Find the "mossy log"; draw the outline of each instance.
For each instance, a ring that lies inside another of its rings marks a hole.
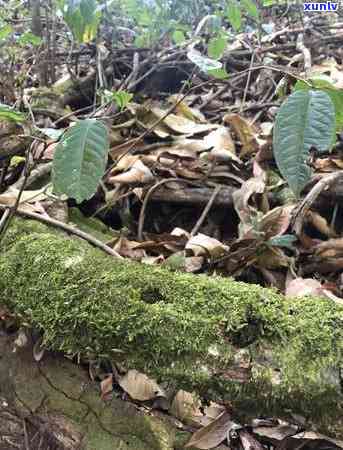
[[[179,432],[166,417],[155,417],[142,413],[131,403],[117,398],[113,398],[105,402],[100,398],[98,383],[90,381],[86,371],[59,355],[47,353],[39,364],[34,361],[32,343],[14,352],[14,337],[0,336],[0,450],[35,449],[80,450],[178,450],[189,438],[189,433]]]
[[[242,415],[242,421],[257,415],[303,416],[308,425],[337,438],[343,438],[343,393],[341,372],[343,365],[343,307],[329,300],[313,298],[286,299],[276,291],[219,277],[197,276],[112,258],[85,243],[32,221],[17,219],[8,231],[0,256],[0,284],[1,300],[21,321],[44,332],[45,345],[51,349],[86,358],[109,358],[121,367],[137,369],[164,382],[170,382],[176,389],[195,390],[204,398],[229,403],[235,412]]]

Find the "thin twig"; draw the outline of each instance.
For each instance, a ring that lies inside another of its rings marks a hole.
[[[243,99],[240,108],[240,112],[241,114],[245,105],[247,94],[249,88],[251,77],[252,71],[249,71],[248,74],[246,84],[244,91]],[[253,51],[251,58],[250,65],[250,70],[253,66],[253,65],[255,57],[255,51]]]
[[[343,177],[343,172],[339,171],[324,177],[315,184],[311,190],[302,201],[298,207],[297,207],[292,219],[292,227],[296,235],[300,236],[305,218],[307,214],[311,207],[322,191],[326,189]]]
[[[169,182],[175,182],[188,183],[188,180],[176,178],[167,178],[169,179],[164,179],[158,182],[150,188],[146,195],[145,195],[142,207],[140,211],[139,219],[138,224],[138,233],[137,233],[139,241],[143,241],[143,230],[145,218],[145,212],[150,198],[153,193],[164,184],[168,183]]]
[[[0,233],[1,235],[1,230],[2,230],[7,220],[10,213],[10,210],[8,209],[6,209],[3,214],[0,220]]]
[[[23,420],[24,442],[25,444],[25,450],[30,450],[29,440],[27,430],[25,417]]]
[[[191,236],[195,236],[199,230],[202,225],[218,194],[221,189],[221,186],[217,186],[214,190],[214,191],[211,197],[197,222],[193,228],[190,234]]]
[[[78,229],[73,226],[66,224],[55,219],[36,213],[22,210],[20,208],[15,211],[15,214],[32,219],[34,219],[46,224],[59,228],[69,233],[79,237],[87,241],[91,244],[97,247],[105,252],[110,255],[123,260],[123,257],[113,249],[94,237]],[[8,208],[4,205],[0,205],[0,210],[5,210]]]

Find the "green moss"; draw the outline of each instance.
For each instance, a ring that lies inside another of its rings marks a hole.
[[[120,232],[117,232],[110,228],[105,225],[99,219],[91,217],[85,217],[79,209],[75,207],[76,208],[69,208],[69,223],[75,224],[81,230],[95,237],[101,241],[105,243],[110,241],[115,238],[120,238]]]
[[[250,409],[270,414],[270,408],[278,410],[287,408],[319,421],[324,429],[332,428],[333,419],[342,416],[342,394],[340,389],[338,372],[342,364],[343,336],[343,309],[331,301],[311,298],[288,300],[272,290],[219,277],[195,276],[140,264],[112,259],[85,243],[48,230],[45,226],[27,221],[18,221],[8,233],[5,252],[0,257],[0,289],[4,303],[29,323],[44,330],[46,343],[50,348],[68,353],[115,358],[126,366],[140,370],[189,390],[195,389],[203,395],[213,398],[225,396],[238,405],[248,405]],[[252,377],[249,383],[238,383],[225,377],[225,369],[231,366],[238,347],[246,348],[254,360]],[[324,402],[327,409],[314,408],[314,402]],[[273,380],[276,371],[281,377],[277,384]]]

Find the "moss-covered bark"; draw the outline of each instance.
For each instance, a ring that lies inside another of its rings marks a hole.
[[[176,430],[167,421],[139,413],[134,405],[114,397],[105,403],[100,397],[98,383],[90,382],[87,372],[61,356],[46,355],[39,365],[33,359],[31,346],[13,352],[13,338],[0,336],[0,450],[9,450],[21,448],[42,449],[52,448],[59,450],[173,450],[176,439]],[[24,445],[25,438],[23,424],[25,418],[28,444]]]
[[[195,389],[205,397],[229,401],[241,411],[252,414],[279,414],[289,412],[300,414],[323,431],[337,437],[343,437],[343,398],[340,371],[343,366],[343,308],[328,300],[308,298],[287,300],[272,290],[216,277],[196,276],[168,271],[164,269],[112,259],[85,243],[54,232],[43,225],[18,219],[9,231],[0,258],[0,283],[1,301],[25,321],[44,331],[46,344],[52,349],[74,354],[108,357],[121,363],[188,390]],[[234,375],[244,359],[245,376],[240,380]]]

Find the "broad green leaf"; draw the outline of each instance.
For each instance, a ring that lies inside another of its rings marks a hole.
[[[222,57],[226,47],[227,42],[227,38],[224,36],[218,36],[213,38],[209,41],[208,48],[208,56],[213,59],[217,60],[221,58]]]
[[[313,147],[320,151],[324,151],[328,150],[331,144],[335,130],[335,113],[334,106],[330,98],[325,92],[312,90],[306,91],[296,91],[281,105],[275,122],[273,138],[273,150],[276,163],[282,175],[287,181],[294,193],[298,197],[311,176],[311,170],[307,163],[309,155],[309,150]]]
[[[82,43],[87,43],[91,41],[96,37],[99,23],[97,19],[95,17],[95,19],[92,23],[88,24],[85,25],[84,30],[82,36]]]
[[[192,49],[192,50],[188,51],[187,56],[193,63],[199,67],[202,71],[207,72],[212,70],[221,69],[222,67],[222,63],[213,59],[207,58],[203,56],[197,51]]]
[[[66,131],[55,150],[53,164],[52,181],[53,179],[54,192],[59,195],[64,194],[71,198],[73,198],[79,203],[91,197],[96,191],[99,182],[105,171],[108,155],[109,143],[108,132],[105,126],[100,122],[95,119],[87,119],[78,122]]]
[[[242,22],[241,11],[240,7],[236,2],[232,1],[230,1],[229,5],[226,12],[227,17],[231,25],[236,32],[240,30]]]
[[[327,77],[322,76],[319,78],[312,78],[308,81],[312,84],[312,88],[306,83],[300,80],[298,80],[294,87],[295,91],[302,90],[307,90],[312,89],[316,90],[318,89],[327,93],[331,99],[334,105],[335,109],[336,127],[336,131],[339,132],[343,131],[343,89],[339,89],[334,86]]]
[[[259,14],[257,6],[253,0],[241,0],[242,5],[250,16],[257,18],[259,17]]]
[[[91,24],[94,20],[95,15],[97,7],[97,4],[95,0],[81,0],[80,5],[80,10],[82,17],[86,24]]]
[[[172,38],[175,44],[177,45],[181,44],[186,40],[184,32],[180,30],[175,30],[172,35]]]
[[[0,41],[7,38],[12,32],[13,30],[12,26],[8,24],[6,24],[0,28]]]
[[[14,110],[8,106],[0,103],[0,120],[3,119],[15,122],[21,122],[25,120],[25,116],[21,113]]]
[[[74,1],[70,0],[67,2],[63,1],[59,1],[59,7],[65,21],[72,32],[75,39],[80,43],[86,43],[95,38],[96,36],[101,16],[101,11],[98,10],[96,0],[84,0]]]

